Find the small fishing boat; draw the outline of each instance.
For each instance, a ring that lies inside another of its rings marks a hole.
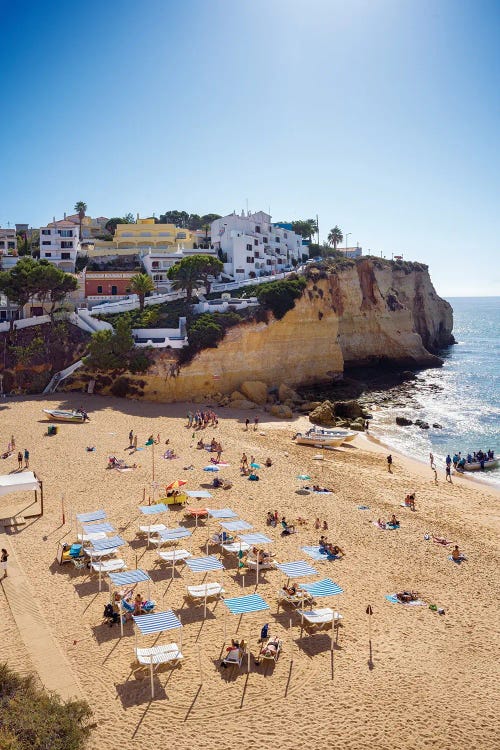
[[[304,433],[297,433],[295,440],[297,444],[304,445],[309,445],[319,447],[336,447],[341,445],[345,442],[349,442],[355,438],[357,433],[339,429],[330,429],[314,427]]]
[[[470,471],[472,472],[496,468],[500,465],[500,458],[493,458],[491,459],[485,460],[482,462],[466,462],[461,468],[465,471]]]
[[[83,423],[88,417],[86,414],[78,411],[50,410],[44,409],[43,412],[50,416],[51,420],[64,422],[79,423]]]

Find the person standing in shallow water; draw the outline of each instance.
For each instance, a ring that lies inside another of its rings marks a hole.
[[[393,461],[391,453],[387,458],[388,472],[391,473],[392,473],[392,465]]]
[[[446,481],[452,483],[451,474],[451,467],[448,463],[446,467]]]

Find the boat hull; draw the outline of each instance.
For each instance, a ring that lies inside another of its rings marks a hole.
[[[343,438],[322,438],[318,436],[307,436],[298,434],[296,438],[295,442],[300,445],[307,445],[317,447],[336,447],[341,445],[344,440]]]
[[[471,472],[481,471],[482,469],[480,463],[467,463],[463,466],[464,471]],[[484,470],[496,468],[500,465],[500,459],[497,458],[484,462]]]
[[[50,417],[51,421],[55,421],[75,423],[82,423],[85,421],[83,415],[70,412],[66,412],[54,410],[46,410],[42,410]]]

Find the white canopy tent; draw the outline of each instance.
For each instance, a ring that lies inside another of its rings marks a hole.
[[[41,510],[40,515],[43,515],[43,484],[32,471],[26,471],[5,475],[0,475],[0,497],[16,492],[35,491],[35,501],[38,497],[38,491],[40,491]]]

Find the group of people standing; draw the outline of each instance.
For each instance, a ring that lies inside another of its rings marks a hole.
[[[203,429],[209,426],[214,427],[218,426],[218,416],[214,411],[210,410],[205,411],[199,410],[195,412],[188,411],[187,416],[188,421],[187,428],[192,428],[196,430]]]

